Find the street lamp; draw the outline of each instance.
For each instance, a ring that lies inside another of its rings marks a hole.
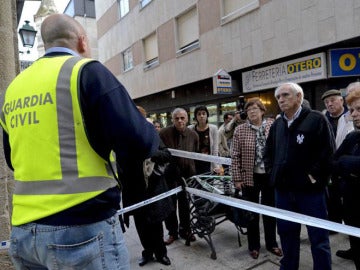
[[[19,34],[20,36],[24,47],[27,47],[32,48],[34,44],[37,31],[28,23],[31,21],[25,20],[25,24],[19,30]]]

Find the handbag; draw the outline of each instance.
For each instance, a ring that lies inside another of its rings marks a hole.
[[[228,217],[230,221],[232,221],[235,225],[240,227],[243,228],[247,228],[251,222],[255,219],[255,216],[253,212],[243,209],[231,206],[230,208],[230,212]],[[234,197],[239,199],[246,200],[246,199],[243,195],[239,193],[239,190],[235,190]]]

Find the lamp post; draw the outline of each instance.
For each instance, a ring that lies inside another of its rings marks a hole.
[[[28,23],[31,21],[25,20],[25,24],[19,30],[19,34],[21,38],[23,46],[25,47],[32,48],[34,44],[37,31]],[[28,49],[28,53],[30,52]]]

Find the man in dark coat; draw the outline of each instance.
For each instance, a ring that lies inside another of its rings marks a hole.
[[[265,165],[270,176],[270,181],[275,187],[276,207],[287,210],[327,220],[327,212],[325,198],[325,190],[329,177],[329,163],[335,147],[335,142],[328,122],[323,114],[301,106],[303,99],[303,89],[296,83],[286,83],[279,86],[275,91],[275,96],[282,112],[272,126],[266,143],[265,158]],[[284,255],[281,261],[281,269],[298,269],[299,264],[301,224],[279,219],[277,224]],[[331,269],[331,256],[328,230],[307,226],[314,264],[313,269],[318,270],[324,270]]]
[[[199,152],[199,138],[196,132],[187,128],[188,118],[187,112],[182,108],[176,108],[172,113],[172,119],[173,125],[162,129],[160,132],[160,137],[163,141],[166,147],[191,152]],[[168,245],[172,244],[179,236],[190,241],[195,241],[195,237],[191,234],[190,221],[190,208],[188,199],[185,191],[181,191],[177,195],[173,196],[173,200],[175,209],[178,203],[180,225],[178,222],[176,210],[165,220],[165,225],[169,232],[169,237],[164,241]],[[172,159],[170,166],[173,188],[179,185],[182,185],[182,178],[186,179],[196,174],[194,159],[176,157]]]

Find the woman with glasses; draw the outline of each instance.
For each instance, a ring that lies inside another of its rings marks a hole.
[[[274,189],[268,185],[268,176],[265,172],[263,157],[263,153],[267,136],[274,120],[269,118],[265,120],[264,116],[266,109],[259,98],[252,98],[247,101],[244,108],[247,114],[247,122],[240,125],[235,129],[231,154],[232,160],[231,171],[232,169],[232,177],[236,189],[238,189],[242,192],[243,198],[249,201],[259,203],[261,198],[261,204],[270,206],[274,206]],[[282,251],[278,246],[276,239],[276,219],[268,216],[263,216],[263,220],[266,249],[277,256],[282,256]],[[254,213],[255,217],[251,222],[247,228],[248,246],[251,258],[257,259],[259,255],[260,243],[259,214]]]

